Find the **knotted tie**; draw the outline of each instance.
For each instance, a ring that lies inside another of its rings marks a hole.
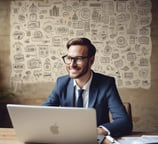
[[[78,89],[78,96],[77,107],[83,107],[83,101],[82,94],[84,90],[82,89]]]

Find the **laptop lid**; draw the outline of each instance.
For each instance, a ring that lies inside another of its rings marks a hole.
[[[42,143],[64,144],[96,144],[97,142],[96,118],[96,113],[95,109],[78,108],[64,107],[56,107],[40,106],[26,105],[22,105],[8,104],[7,106],[10,117],[14,128],[16,132],[17,138],[21,141],[25,142]]]

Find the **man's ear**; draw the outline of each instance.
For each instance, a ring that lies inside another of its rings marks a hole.
[[[93,56],[90,58],[90,62],[92,66],[94,64],[95,56]]]

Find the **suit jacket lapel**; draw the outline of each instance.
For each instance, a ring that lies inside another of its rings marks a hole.
[[[94,106],[97,98],[98,92],[97,81],[95,80],[95,76],[96,76],[94,72],[93,73],[93,77],[89,91],[89,100],[88,107],[90,107],[90,108]]]
[[[67,92],[67,100],[70,107],[71,105],[71,107],[75,106],[75,92],[74,94],[75,90],[74,92],[74,86],[72,78],[69,83],[67,89],[68,87]]]

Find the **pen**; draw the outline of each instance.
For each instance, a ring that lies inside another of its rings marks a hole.
[[[120,144],[120,143],[110,136],[109,135],[105,137],[113,144]]]

